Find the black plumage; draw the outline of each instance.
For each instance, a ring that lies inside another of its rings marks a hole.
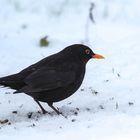
[[[82,83],[85,74],[86,64],[90,58],[99,58],[99,59],[103,58],[103,56],[93,53],[93,51],[88,47],[84,45],[80,44],[75,44],[70,46],[69,46],[64,49],[61,51],[55,54],[45,58],[42,60],[28,67],[20,72],[16,74],[0,78],[0,85],[4,86],[5,87],[9,87],[16,90],[14,93],[22,93],[22,92],[33,97],[44,113],[48,112],[43,108],[39,102],[39,101],[48,103],[48,104],[57,114],[61,114],[60,113],[55,107],[54,109],[53,103],[56,102],[60,101],[70,96],[79,88]]]

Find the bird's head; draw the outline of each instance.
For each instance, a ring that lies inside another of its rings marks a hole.
[[[104,56],[94,53],[89,47],[81,44],[73,44],[75,45],[68,46],[68,47],[64,49],[65,53],[66,51],[69,56],[74,58],[75,61],[75,58],[79,59],[86,63],[87,62],[92,58],[97,59],[104,59]]]

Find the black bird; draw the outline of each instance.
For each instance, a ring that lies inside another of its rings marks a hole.
[[[0,78],[0,85],[5,87],[9,87],[16,90],[14,93],[24,93],[32,97],[40,107],[43,113],[43,114],[48,113],[42,106],[38,101],[45,102],[58,114],[61,114],[53,105],[54,102],[57,102],[62,100],[72,95],[79,88],[82,83],[85,74],[86,64],[91,58],[103,59],[104,57],[98,54],[96,54],[87,46],[80,44],[75,44],[70,46],[69,46],[57,53],[47,57],[40,61],[28,67],[20,72],[16,74]]]

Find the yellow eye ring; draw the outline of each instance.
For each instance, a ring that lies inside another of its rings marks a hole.
[[[85,52],[86,54],[90,54],[90,50],[88,49],[86,49]]]

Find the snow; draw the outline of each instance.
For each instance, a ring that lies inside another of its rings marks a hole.
[[[102,60],[91,60],[87,65],[86,75],[83,83],[78,91],[72,96],[60,102],[53,104],[62,111],[67,118],[55,114],[55,112],[44,103],[41,104],[52,114],[50,115],[43,115],[38,112],[39,108],[32,98],[24,94],[19,94],[13,95],[11,89],[0,88],[0,121],[8,119],[11,124],[5,123],[0,125],[0,140],[7,140],[27,139],[42,140],[61,140],[66,139],[111,140],[138,140],[140,136],[140,106],[139,97],[140,88],[139,84],[140,80],[139,74],[140,64],[139,60],[140,58],[140,43],[139,39],[140,33],[140,15],[139,6],[140,2],[137,0],[109,0],[105,1],[101,0],[95,0],[95,8],[93,12],[96,23],[93,25],[90,21],[87,27],[88,17],[88,11],[91,1],[86,0],[68,1],[64,0],[56,1],[42,0],[38,1],[32,0],[0,0],[1,7],[0,12],[0,77],[15,73],[49,55],[57,52],[69,45],[76,43],[81,43],[85,41],[85,33],[88,29],[89,42],[87,42],[94,51],[95,52],[104,55],[106,59]],[[48,47],[40,48],[39,45],[39,39],[47,35],[49,36],[50,45]],[[32,111],[32,115],[30,119],[29,116]],[[17,113],[12,113],[13,111],[17,111]],[[95,95],[95,91],[99,92]]]

